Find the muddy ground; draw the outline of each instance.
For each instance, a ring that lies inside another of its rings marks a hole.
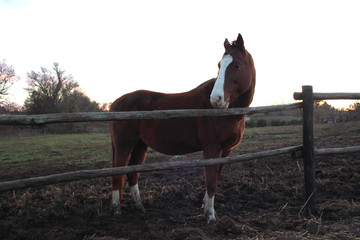
[[[127,188],[122,203],[122,216],[113,216],[110,206],[111,193],[109,177],[0,193],[0,239],[305,239],[360,239],[360,153],[325,156],[318,156],[316,176],[318,187],[318,202],[321,213],[317,216],[306,216],[303,209],[304,197],[302,159],[294,160],[288,155],[284,155],[229,165],[225,166],[215,200],[215,208],[217,215],[217,223],[208,225],[203,214],[202,204],[205,188],[202,168],[182,169],[143,173],[139,185],[143,200],[147,213],[141,213],[133,206]],[[279,136],[274,134],[265,135],[247,134],[244,139],[244,144],[248,149],[240,148],[235,152],[252,152],[280,147],[291,146],[288,141],[273,141]],[[31,170],[0,169],[1,181],[18,178],[69,171],[73,171],[74,167],[68,166],[49,169],[35,164]],[[351,138],[316,138],[317,145],[325,147],[334,147],[360,145],[360,138],[355,136]],[[153,154],[147,162],[170,161],[168,156]],[[109,167],[108,163],[101,162],[89,167],[94,168]],[[201,154],[191,154],[181,158],[200,158]],[[253,145],[249,143],[255,139],[259,139]]]

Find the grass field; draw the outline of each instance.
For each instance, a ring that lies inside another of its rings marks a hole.
[[[15,164],[19,167],[24,167],[34,161],[55,162],[52,164],[86,164],[93,163],[100,160],[104,161],[109,155],[110,138],[108,134],[59,134],[55,135],[46,135],[26,137],[2,139],[0,141],[0,160],[2,164]]]
[[[90,168],[99,164],[111,166],[111,158],[110,135],[102,133],[89,133],[85,134],[67,134],[45,135],[26,137],[22,137],[0,138],[0,168],[16,168],[25,170],[39,165],[48,166],[51,168],[59,168],[72,166],[76,169]],[[234,151],[238,153],[246,153],[272,149],[274,145],[285,146],[302,145],[302,125],[296,125],[294,126],[283,126],[252,128],[246,129],[242,143]],[[326,147],[335,144],[342,146],[341,141],[344,137],[358,141],[360,133],[360,122],[354,122],[350,123],[326,124],[315,125],[314,130],[315,144],[317,148]],[[151,159],[162,155],[150,149],[147,158]],[[319,139],[326,139],[325,143]],[[317,143],[321,142],[322,146]]]

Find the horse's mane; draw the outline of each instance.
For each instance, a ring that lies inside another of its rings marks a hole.
[[[231,47],[234,48],[235,48],[241,51],[241,52],[245,52],[244,42],[243,41],[241,42],[237,42],[239,41],[235,40],[231,42]]]

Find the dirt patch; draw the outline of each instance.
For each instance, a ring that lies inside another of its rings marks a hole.
[[[307,216],[301,211],[304,201],[302,160],[293,160],[287,155],[240,163],[225,166],[215,200],[215,207],[218,221],[208,226],[203,215],[202,202],[205,190],[204,185],[203,168],[169,170],[142,174],[139,184],[143,200],[147,213],[141,213],[132,204],[127,188],[122,203],[122,216],[113,216],[110,205],[111,195],[110,178],[102,178],[8,192],[0,193],[0,239],[97,239],[101,240],[126,239],[297,239],[355,239],[360,237],[360,154],[352,154],[317,157],[317,167],[316,176],[319,192],[319,205],[321,212],[319,216]],[[64,166],[58,169],[39,165],[33,167],[30,174],[41,175],[68,170],[73,171],[75,166]],[[20,169],[0,170],[1,181],[12,177],[28,177],[30,173]],[[341,145],[359,145],[360,139],[341,139]],[[167,156],[155,156],[147,162],[168,161]],[[274,141],[266,146],[273,148],[288,146],[282,142],[278,143]],[[94,168],[108,167],[107,163],[99,163],[92,166]],[[186,159],[201,158],[199,154],[186,155]],[[245,145],[251,150],[261,150],[254,145]],[[334,142],[331,147],[337,147],[339,143]],[[237,151],[245,151],[242,147]],[[324,144],[329,145],[324,138]],[[321,145],[320,138],[317,143]]]

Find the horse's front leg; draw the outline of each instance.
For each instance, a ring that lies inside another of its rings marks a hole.
[[[215,215],[214,204],[215,194],[218,183],[219,169],[219,165],[214,165],[212,166],[205,166],[205,175],[206,191],[204,199],[204,213],[208,223],[214,222],[216,219]],[[204,151],[204,157],[205,159],[212,158],[217,158],[221,156],[221,152],[219,151]]]

